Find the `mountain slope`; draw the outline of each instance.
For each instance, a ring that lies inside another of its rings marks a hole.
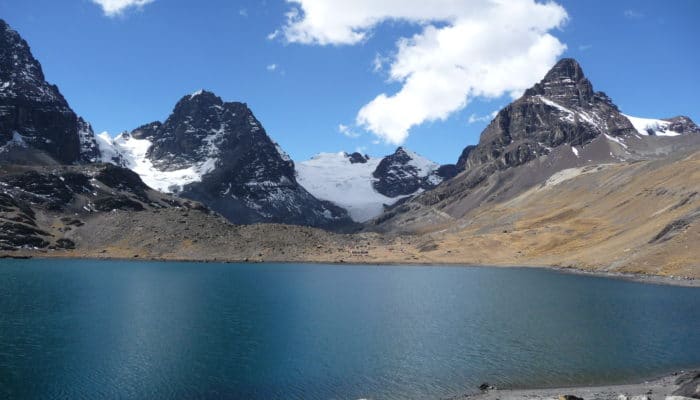
[[[33,56],[27,43],[0,18],[0,145],[3,149],[0,153],[0,162],[7,163],[41,164],[62,163],[66,164],[89,161],[81,156],[81,137],[89,139],[92,135],[91,127],[74,113],[56,86],[46,82],[41,65]]]
[[[239,226],[230,225],[216,215],[182,204],[177,207],[155,208],[135,213],[125,210],[85,213],[78,217],[85,225],[71,225],[70,237],[76,249],[47,250],[27,248],[16,251],[0,251],[0,255],[38,255],[52,257],[82,257],[151,258],[165,260],[271,261],[318,262],[486,265],[562,267],[609,273],[632,273],[674,277],[669,282],[679,283],[683,277],[700,279],[697,245],[700,235],[700,153],[680,152],[658,159],[561,171],[542,185],[532,187],[506,201],[490,203],[469,212],[465,218],[451,221],[438,231],[415,235],[338,234],[307,227],[266,224]],[[40,227],[53,226],[42,223]]]
[[[642,135],[604,92],[596,92],[580,66],[574,59],[563,59],[556,64],[539,83],[526,91],[523,96],[501,110],[483,132],[477,145],[466,147],[457,163],[462,172],[451,180],[380,216],[374,221],[372,229],[387,231],[423,231],[440,228],[456,219],[463,218],[470,211],[491,203],[507,200],[534,186],[542,183],[559,171],[570,168],[647,159],[672,154],[682,149],[695,148],[700,145],[700,130],[689,118],[681,117],[667,120],[657,126],[667,130],[672,126],[683,134],[678,136]]]
[[[233,222],[244,224],[263,222],[272,222],[324,227],[343,228],[352,224],[346,211],[332,204],[318,200],[296,182],[294,163],[267,134],[246,104],[237,102],[224,102],[211,92],[200,91],[181,98],[166,121],[147,124],[113,139],[103,136],[99,138],[104,160],[119,163],[137,172],[148,185],[164,192],[174,193],[181,197],[201,201]]]
[[[329,201],[348,210],[352,218],[358,222],[364,222],[379,215],[385,208],[411,196],[433,188],[446,179],[452,177],[453,170],[448,166],[441,166],[400,146],[394,153],[382,158],[372,158],[356,153],[322,153],[297,165],[297,177],[300,183],[317,198]]]
[[[600,271],[700,277],[697,242],[700,238],[700,151],[682,151],[652,160],[588,166],[560,171],[541,184],[532,187],[505,201],[490,203],[469,211],[465,217],[444,222],[443,231],[423,236],[422,255],[437,262],[463,262],[482,264],[561,266]]]

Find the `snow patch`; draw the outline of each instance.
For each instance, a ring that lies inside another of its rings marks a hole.
[[[623,142],[621,138],[614,137],[607,134],[605,134],[605,137],[609,140],[617,143],[623,147],[625,149],[627,149],[627,145]]]
[[[26,147],[27,145],[25,141],[23,136],[18,132],[17,131],[13,131],[13,136],[10,142],[18,146],[22,147]]]
[[[630,116],[625,114],[622,114],[628,119],[639,134],[648,136],[650,133],[656,136],[678,136],[682,134],[668,129],[672,122],[656,119],[642,118]]]
[[[579,157],[579,151],[573,146],[571,146],[571,149],[575,156],[578,157]]]
[[[571,110],[545,97],[541,96],[536,96],[545,104],[567,113],[569,114],[573,114],[575,113]]]
[[[601,129],[601,123],[594,118],[595,117],[590,115],[586,112],[581,110],[573,110],[565,107],[559,104],[552,100],[542,96],[535,97],[541,101],[541,102],[567,114],[560,119],[569,122],[574,123],[577,119],[586,123],[598,129]]]
[[[588,174],[600,171],[613,164],[602,164],[598,165],[588,166],[583,167],[566,169],[560,171],[554,174],[545,182],[544,187],[548,187],[557,185],[569,180],[575,178],[579,176]]]
[[[148,139],[136,139],[127,133],[123,133],[112,139],[108,133],[104,132],[96,136],[98,145],[102,155],[102,161],[113,163],[121,157],[125,166],[137,173],[148,186],[159,191],[169,193],[176,193],[182,190],[185,185],[201,181],[203,176],[214,169],[218,159],[214,157],[208,157],[204,161],[194,164],[190,167],[172,171],[162,171],[157,169],[147,157],[147,153],[152,144]],[[209,147],[214,147],[214,142],[217,135],[215,133],[206,139]]]
[[[190,95],[190,99],[191,99],[200,95],[204,93],[204,90],[202,89],[199,90],[191,94]]]
[[[13,130],[13,134],[11,139],[2,146],[0,146],[0,153],[4,152],[9,149],[13,147],[20,147],[25,148],[27,147],[27,143],[25,142],[24,137],[18,132]]]
[[[439,164],[436,163],[410,150],[403,148],[404,151],[411,159],[408,164],[416,168],[419,177],[426,177],[439,168]],[[442,180],[441,178],[436,176],[439,180],[439,184]]]

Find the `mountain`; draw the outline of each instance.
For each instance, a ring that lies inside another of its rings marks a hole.
[[[56,87],[46,82],[41,67],[19,35],[0,20],[0,257],[41,257],[150,258],[167,260],[438,263],[559,266],[608,271],[699,277],[696,244],[700,238],[700,128],[688,117],[654,119],[625,116],[603,92],[596,92],[575,60],[563,59],[540,82],[498,114],[483,133],[478,144],[466,147],[455,165],[439,166],[402,147],[383,159],[355,153],[322,154],[296,166],[269,137],[246,104],[225,102],[210,92],[201,91],[182,98],[166,121],[151,123],[112,138],[107,134],[95,135],[90,124],[74,113]],[[357,221],[366,221],[367,232],[339,234],[309,227],[274,224],[234,225],[204,204],[189,199],[201,200],[233,221],[246,223],[275,221],[333,228],[355,227],[343,208]]]
[[[13,257],[130,258],[172,260],[318,262],[481,265],[511,265],[574,268],[613,274],[618,272],[670,276],[667,282],[683,284],[683,277],[700,278],[697,262],[697,244],[700,239],[700,152],[680,151],[658,159],[590,166],[560,171],[545,181],[503,202],[491,202],[469,212],[467,216],[426,234],[384,235],[372,232],[337,234],[315,228],[272,224],[234,225],[196,203],[146,189],[149,201],[140,200],[129,179],[102,180],[112,176],[95,169],[84,192],[84,182],[70,174],[71,170],[96,168],[100,166],[77,166],[45,167],[36,175],[25,170],[10,171],[0,165],[0,190],[13,190],[0,198],[0,255]],[[14,188],[21,180],[29,193],[22,194]]]
[[[374,221],[375,228],[386,231],[410,231],[443,228],[466,216],[469,212],[486,204],[505,201],[534,186],[542,184],[559,171],[586,166],[636,161],[659,157],[694,148],[700,144],[700,129],[687,116],[658,120],[637,118],[624,115],[605,93],[595,91],[578,63],[572,59],[561,59],[546,75],[543,80],[526,91],[523,96],[501,110],[482,133],[478,145],[465,147],[456,165],[459,174],[447,182],[385,213]]]
[[[434,187],[454,174],[454,166],[442,166],[400,146],[393,154],[380,158],[371,158],[356,152],[351,154],[343,152],[337,153],[321,153],[306,161],[300,162],[297,166],[297,176],[299,183],[317,198],[326,200],[346,209],[355,222],[364,222],[379,215],[386,208],[400,201]]]
[[[235,223],[244,224],[263,222],[273,222],[322,227],[342,228],[353,224],[345,210],[330,203],[318,200],[296,182],[294,163],[269,136],[245,103],[224,101],[213,93],[206,91],[198,91],[181,99],[165,122],[153,122],[111,139],[103,134],[97,138],[103,161],[118,163],[137,172],[148,185],[163,192],[175,194],[180,197],[200,201]]]
[[[81,137],[92,137],[91,127],[74,113],[56,86],[46,82],[41,65],[33,56],[26,41],[4,21],[0,19],[0,145],[3,149],[0,153],[0,163],[36,163],[49,164],[57,162],[66,164],[89,161],[81,157]],[[9,147],[15,150],[8,151]]]
[[[108,134],[95,135],[90,124],[76,115],[55,85],[46,82],[40,63],[34,58],[27,43],[4,22],[0,20],[0,163],[7,165],[71,165],[107,162],[136,171],[151,188],[204,202],[235,223],[278,222],[325,227],[342,228],[353,225],[345,210],[315,198],[296,182],[294,164],[284,152],[268,137],[260,123],[244,103],[224,102],[212,93],[203,91],[186,96],[178,102],[171,116],[164,122],[153,122],[112,139]]]

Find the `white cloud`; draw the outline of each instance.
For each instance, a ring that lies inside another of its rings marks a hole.
[[[267,35],[267,39],[269,40],[273,40],[280,36],[281,32],[280,30],[276,30]]]
[[[323,45],[353,45],[368,39],[374,27],[385,21],[404,21],[416,24],[420,32],[409,38],[400,38],[397,42],[397,49],[386,65],[390,80],[402,84],[401,90],[392,94],[383,93],[360,109],[355,122],[390,144],[401,144],[407,137],[411,128],[428,121],[443,120],[453,113],[462,109],[475,97],[494,98],[507,94],[517,96],[541,78],[567,47],[549,32],[563,25],[568,17],[564,8],[553,2],[539,3],[534,0],[376,0],[287,0],[294,5],[287,14],[287,24],[271,36],[283,35],[288,42]],[[382,59],[375,59],[375,67],[383,66]]]
[[[471,114],[468,119],[468,124],[473,124],[479,122],[485,122],[487,123],[494,119],[498,113],[498,111],[497,110],[487,115],[479,116],[476,114]]]
[[[623,14],[626,18],[633,19],[639,19],[644,17],[644,14],[636,10],[632,9],[626,9]]]
[[[393,60],[389,57],[383,56],[380,54],[378,52],[372,62],[373,70],[375,72],[380,72],[384,70],[384,66],[392,61]]]
[[[111,17],[119,15],[123,13],[126,9],[133,8],[140,8],[156,0],[91,0],[95,3],[101,6],[105,15]]]
[[[345,136],[351,138],[357,138],[361,135],[360,134],[354,131],[348,126],[343,124],[339,124],[338,129],[339,132]]]
[[[278,69],[278,65],[273,63],[266,66],[267,71],[273,72],[277,70]]]
[[[247,9],[243,8],[240,8],[238,14],[243,17],[248,17],[249,15]]]
[[[584,51],[590,50],[594,46],[591,44],[583,44],[578,46],[579,50],[583,52]]]

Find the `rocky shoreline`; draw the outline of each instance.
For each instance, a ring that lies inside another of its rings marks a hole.
[[[589,386],[562,388],[530,389],[489,389],[488,384],[484,384],[480,393],[456,397],[450,400],[518,400],[522,399],[533,400],[662,400],[681,400],[700,399],[700,370],[682,371],[658,378],[636,383],[613,385]]]
[[[248,263],[255,264],[268,262],[279,263],[346,265],[407,266],[448,267],[478,268],[482,267],[505,268],[528,268],[549,270],[568,274],[624,280],[641,283],[685,287],[700,287],[700,279],[688,277],[651,275],[653,274],[614,272],[582,269],[578,268],[541,265],[481,265],[464,263],[409,261],[398,262],[394,261],[331,260],[327,261],[310,259],[290,260],[272,260],[268,261],[262,260],[230,259],[226,258],[214,259],[152,257],[137,254],[130,257],[124,257],[81,255],[77,255],[73,252],[64,252],[60,251],[41,253],[20,251],[9,254],[0,254],[0,259],[30,259],[35,258],[42,259],[67,258],[101,260],[143,261],[164,262],[190,262],[213,263]]]

